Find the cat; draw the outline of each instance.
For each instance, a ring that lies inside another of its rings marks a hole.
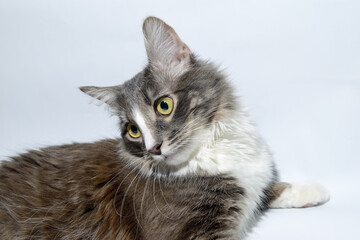
[[[81,91],[107,105],[120,119],[121,138],[108,139],[92,143],[77,143],[29,151],[1,163],[0,172],[0,239],[135,239],[139,240],[214,239],[244,239],[261,215],[269,208],[309,207],[323,204],[329,200],[329,195],[322,186],[315,184],[292,184],[279,182],[277,172],[267,145],[260,137],[244,108],[234,94],[233,89],[224,74],[210,62],[202,60],[196,56],[169,25],[155,17],[147,17],[143,24],[143,30],[148,61],[148,65],[130,80],[121,85],[110,87],[80,87]]]

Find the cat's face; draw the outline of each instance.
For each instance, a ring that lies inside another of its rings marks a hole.
[[[207,143],[209,126],[226,112],[235,108],[231,90],[221,73],[210,64],[196,59],[188,48],[180,39],[173,29],[159,19],[151,17],[145,20],[143,29],[145,38],[145,43],[149,61],[149,65],[132,79],[119,86],[111,87],[83,87],[81,90],[98,99],[105,102],[114,110],[120,119],[122,137],[126,151],[132,155],[154,163],[164,163],[170,166],[177,166],[185,163],[196,154],[200,146]]]

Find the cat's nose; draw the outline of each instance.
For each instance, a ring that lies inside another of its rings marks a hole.
[[[150,150],[149,151],[149,152],[155,155],[161,155],[161,148],[160,150],[162,143],[159,144],[157,144]]]

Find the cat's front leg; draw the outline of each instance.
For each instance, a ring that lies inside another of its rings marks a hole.
[[[269,208],[300,208],[311,207],[321,205],[327,202],[330,198],[329,194],[326,189],[322,186],[316,183],[293,183],[275,182],[268,194],[269,199],[270,197]]]

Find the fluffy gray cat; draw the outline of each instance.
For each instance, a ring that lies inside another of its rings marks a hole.
[[[321,186],[314,184],[291,184],[278,182],[276,170],[269,149],[257,132],[244,109],[234,95],[233,89],[223,74],[211,63],[197,58],[171,27],[156,17],[149,17],[144,21],[143,29],[148,60],[148,65],[132,79],[120,85],[112,87],[81,87],[82,91],[107,104],[120,120],[121,138],[83,144],[73,144],[50,147],[16,156],[0,165],[0,239],[136,239],[141,240],[204,239],[243,239],[262,213],[270,207],[275,208],[308,207],[325,203],[330,197]]]

